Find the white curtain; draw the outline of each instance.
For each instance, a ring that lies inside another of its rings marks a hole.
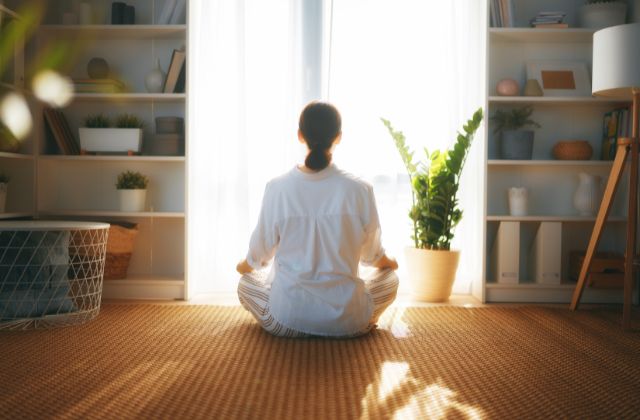
[[[390,135],[380,121],[380,117],[390,120],[395,128],[403,131],[416,157],[423,158],[425,146],[429,151],[450,147],[454,142],[456,133],[478,107],[484,106],[485,85],[484,36],[487,3],[476,0],[457,0],[442,2],[407,0],[334,0],[332,8],[331,53],[329,76],[329,98],[341,111],[343,118],[343,140],[335,154],[336,164],[357,173],[373,183],[381,217],[384,244],[389,252],[397,256],[400,264],[399,277],[404,278],[403,247],[411,245],[412,226],[408,217],[411,200],[408,178]],[[471,282],[480,282],[482,276],[483,172],[484,134],[480,129],[465,167],[459,197],[464,216],[457,228],[452,248],[462,249],[461,262],[453,293],[470,293]]]
[[[411,243],[408,216],[410,193],[399,157],[378,117],[385,117],[406,134],[413,149],[447,147],[452,143],[456,130],[484,101],[484,1],[458,0],[447,2],[392,0],[190,0],[189,60],[188,241],[187,258],[190,297],[205,292],[231,292],[238,285],[235,264],[245,255],[249,236],[256,222],[265,182],[301,161],[305,150],[296,142],[297,118],[303,104],[312,99],[328,99],[337,105],[343,116],[343,140],[334,153],[335,164],[373,182],[381,215],[385,246],[390,254],[396,255],[403,266],[402,248]],[[481,278],[484,139],[479,135],[468,160],[460,196],[465,215],[456,232],[455,247],[463,249],[463,259],[454,292],[469,293],[471,281]],[[313,12],[323,15],[314,20]]]

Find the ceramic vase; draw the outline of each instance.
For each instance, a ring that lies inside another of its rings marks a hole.
[[[601,199],[601,179],[598,175],[593,175],[582,172],[578,174],[579,179],[578,186],[575,192],[574,191],[573,202],[574,206],[581,216],[594,216],[598,211]]]
[[[524,96],[543,96],[543,91],[539,83],[536,79],[528,79],[526,82],[524,90]]]
[[[156,59],[156,64],[155,68],[148,73],[145,78],[145,87],[149,93],[161,93],[163,90],[165,77],[165,73],[161,70],[159,59]]]
[[[509,212],[511,216],[526,216],[528,213],[528,192],[526,188],[518,187],[513,187],[508,189],[509,207]]]

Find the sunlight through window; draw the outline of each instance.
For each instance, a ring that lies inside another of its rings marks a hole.
[[[484,411],[480,408],[472,406],[458,400],[458,393],[447,387],[441,379],[437,379],[433,384],[427,384],[422,380],[411,376],[409,363],[403,362],[388,362],[383,363],[378,377],[367,388],[362,404],[361,419],[376,418],[411,419],[443,419],[453,415],[471,420],[478,420],[486,417]]]

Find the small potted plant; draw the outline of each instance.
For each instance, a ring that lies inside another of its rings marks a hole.
[[[145,210],[146,196],[146,191],[149,181],[147,177],[139,172],[135,171],[124,171],[118,175],[116,185],[120,198],[120,210],[124,212],[142,212]]]
[[[409,215],[413,223],[413,233],[414,247],[405,248],[405,254],[412,293],[419,299],[434,302],[446,301],[450,296],[458,265],[460,251],[450,249],[450,243],[454,236],[453,230],[462,217],[462,210],[458,208],[457,194],[461,175],[473,138],[483,119],[483,113],[480,107],[463,127],[463,133],[458,133],[455,144],[449,150],[441,151],[437,150],[429,154],[425,148],[426,162],[414,162],[413,153],[406,144],[403,133],[394,129],[388,120],[382,120],[394,141],[405,166],[411,182],[413,203]]]
[[[580,22],[582,27],[598,29],[624,24],[626,20],[627,5],[625,1],[617,0],[587,0],[580,10]]]
[[[0,213],[4,213],[6,205],[6,200],[8,188],[8,184],[10,180],[9,176],[3,173],[0,173]]]
[[[145,123],[133,114],[122,114],[116,117],[116,122],[115,127],[111,127],[111,120],[103,114],[94,114],[86,117],[84,123],[84,127],[79,128],[79,134],[82,152],[112,153],[121,153],[125,152],[131,154],[140,152],[142,143],[142,129]]]
[[[523,160],[529,160],[532,158],[534,135],[534,131],[523,129],[526,127],[533,127],[540,128],[539,124],[530,118],[534,108],[528,105],[520,108],[516,108],[509,110],[498,109],[490,119],[495,124],[494,131],[496,134],[500,134],[500,154],[502,159]]]

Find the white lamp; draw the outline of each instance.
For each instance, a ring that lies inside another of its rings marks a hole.
[[[636,254],[637,205],[638,189],[638,162],[640,149],[638,144],[640,99],[640,23],[636,23],[605,28],[594,33],[593,50],[592,93],[598,96],[633,100],[631,138],[618,138],[617,151],[591,237],[571,304],[571,309],[575,310],[579,302],[587,275],[614,197],[616,189],[623,172],[628,156],[630,157],[630,174],[628,205],[627,240],[625,255],[624,302],[622,323],[625,329],[630,328],[633,284],[633,267]]]

